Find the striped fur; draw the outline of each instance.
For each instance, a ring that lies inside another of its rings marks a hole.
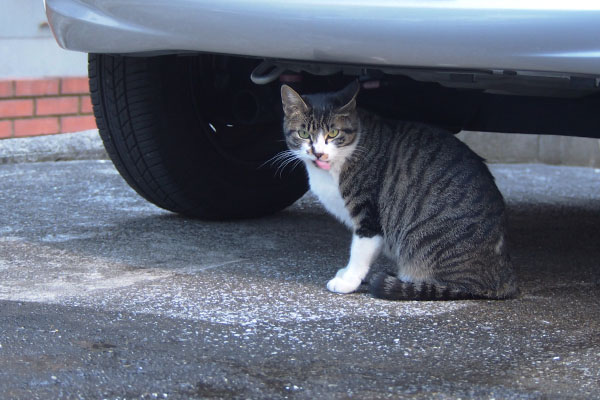
[[[383,236],[383,252],[398,264],[395,276],[377,274],[371,281],[371,293],[376,297],[399,300],[440,300],[480,298],[501,299],[513,297],[518,293],[516,279],[506,246],[506,221],[504,201],[484,161],[450,133],[434,127],[416,123],[386,120],[354,107],[358,87],[355,83],[337,93],[300,96],[287,87],[281,88],[285,114],[284,131],[288,145],[294,156],[305,161],[312,185],[321,174],[331,174],[331,185],[336,185],[350,219],[349,224],[357,238]],[[334,204],[320,186],[316,194],[335,216]],[[344,272],[356,282],[358,269],[349,265],[335,276],[344,279]],[[333,139],[323,140],[332,129],[340,133]],[[299,136],[298,131],[307,131],[309,138],[304,139]]]

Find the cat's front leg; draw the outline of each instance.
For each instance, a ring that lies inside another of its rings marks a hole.
[[[380,254],[383,244],[383,240],[382,236],[378,235],[371,237],[364,237],[354,234],[352,241],[350,255],[350,259],[346,267],[338,270],[335,277],[327,283],[327,289],[333,292],[340,293],[350,293],[356,290],[360,285],[362,281],[366,276],[371,266]]]

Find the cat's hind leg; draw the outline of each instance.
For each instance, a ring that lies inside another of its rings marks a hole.
[[[352,241],[349,261],[347,266],[337,271],[336,276],[327,283],[327,289],[332,292],[341,293],[349,293],[353,292],[358,288],[369,271],[370,267],[380,254],[383,246],[383,237],[379,235],[371,237],[361,237],[354,233]]]

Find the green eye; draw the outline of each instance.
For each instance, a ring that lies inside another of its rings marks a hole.
[[[330,138],[334,138],[338,136],[339,134],[339,130],[335,129],[330,130],[327,136]]]
[[[310,135],[309,134],[307,131],[302,129],[297,132],[298,136],[303,139],[308,139]]]

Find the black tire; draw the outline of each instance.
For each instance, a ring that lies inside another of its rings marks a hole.
[[[231,103],[218,87],[229,89],[239,83],[233,82],[231,76],[239,80],[249,80],[247,63],[256,61],[243,60],[229,68],[234,72],[225,78],[215,71],[216,56],[179,57],[175,56],[147,57],[130,57],[89,54],[90,88],[94,112],[101,137],[108,153],[117,169],[130,186],[146,199],[162,208],[189,216],[216,220],[256,217],[276,212],[288,206],[308,190],[304,168],[287,169],[277,172],[277,166],[266,162],[285,148],[277,113],[267,121],[232,125],[224,121],[229,115],[226,105]]]

